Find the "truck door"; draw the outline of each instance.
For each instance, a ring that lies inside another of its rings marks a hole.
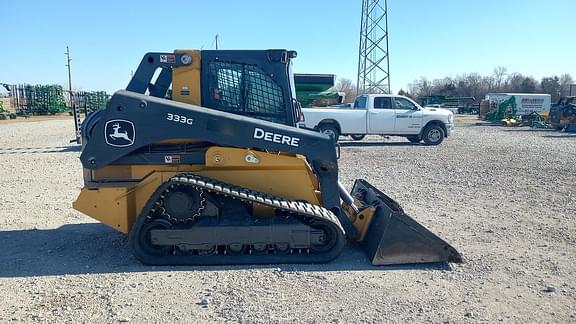
[[[390,134],[394,132],[395,118],[395,111],[393,108],[392,102],[390,97],[374,97],[373,100],[374,100],[372,108],[368,110],[367,119],[368,129],[367,133],[372,134]]]
[[[396,134],[411,134],[418,133],[422,127],[423,113],[416,104],[409,100],[405,98],[399,97],[394,97],[395,117],[395,124],[394,128]]]

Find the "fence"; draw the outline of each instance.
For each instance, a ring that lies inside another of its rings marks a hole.
[[[73,97],[74,103],[78,109],[86,115],[94,111],[101,109],[105,106],[107,102],[110,97],[106,92],[102,91],[97,91],[89,92],[81,91],[79,92],[73,92]]]
[[[10,102],[12,109],[19,115],[46,115],[66,112],[70,112],[73,105],[85,113],[97,110],[105,105],[110,96],[103,91],[79,91],[70,93],[58,85],[30,85],[23,84],[19,85],[11,85],[5,86],[9,92]]]

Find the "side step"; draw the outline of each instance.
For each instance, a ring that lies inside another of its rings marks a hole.
[[[463,261],[460,253],[445,241],[427,229],[405,213],[398,203],[364,180],[356,179],[351,195],[365,205],[375,207],[376,210],[362,244],[373,265],[385,265],[438,262],[450,262],[459,263]]]

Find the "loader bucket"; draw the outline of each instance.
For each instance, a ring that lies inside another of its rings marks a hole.
[[[366,206],[371,206],[376,208],[364,238],[361,242],[373,265],[385,265],[419,263],[440,262],[449,262],[462,263],[462,257],[451,245],[427,229],[405,213],[395,201],[364,180],[358,178],[354,185],[351,195]]]

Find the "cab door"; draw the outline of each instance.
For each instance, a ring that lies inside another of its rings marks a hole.
[[[422,126],[423,117],[423,113],[417,105],[413,102],[406,98],[398,97],[394,97],[395,123],[394,129],[396,134],[414,134],[419,132]]]
[[[390,97],[374,97],[373,107],[368,112],[368,134],[391,134],[394,132],[396,111],[393,108],[392,101]]]

